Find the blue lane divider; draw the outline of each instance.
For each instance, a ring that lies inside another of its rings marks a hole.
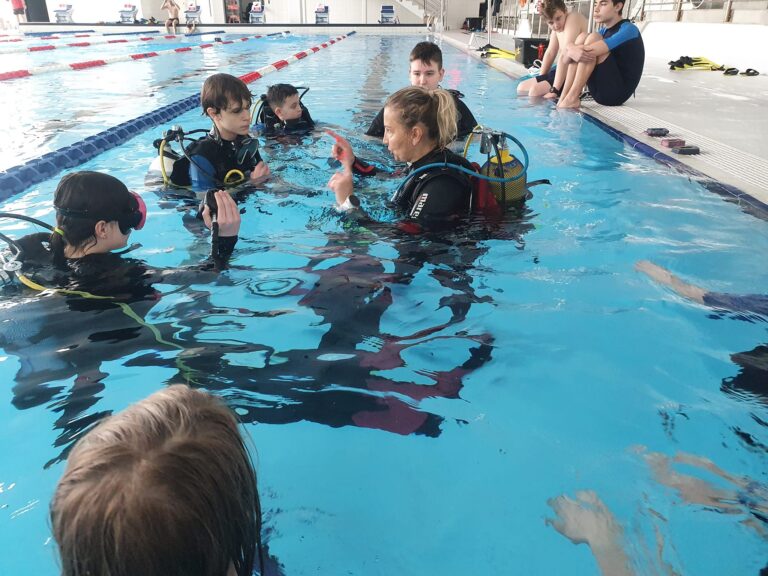
[[[29,187],[51,178],[62,171],[82,164],[102,153],[118,146],[148,129],[155,127],[199,106],[200,94],[195,94],[135,119],[127,121],[70,145],[31,160],[24,164],[15,166],[0,174],[0,201],[3,201]]]
[[[96,31],[91,29],[89,30],[70,30],[51,32],[53,31],[41,32],[25,32],[24,35],[27,36],[37,37],[40,36],[48,36],[66,34],[92,33]]]
[[[154,31],[149,31],[127,32],[122,32],[104,33],[100,34],[103,36],[130,35],[148,35],[159,34],[161,31],[156,30]]]
[[[12,167],[0,174],[0,202],[32,186],[51,178],[62,171],[82,164],[102,153],[118,146],[148,129],[158,126],[200,105],[200,94],[196,93],[140,117],[125,122],[65,147],[30,160],[24,164]],[[347,33],[348,37],[354,35],[355,31]]]

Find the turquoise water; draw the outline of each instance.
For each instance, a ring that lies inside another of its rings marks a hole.
[[[56,567],[46,507],[72,441],[101,417],[185,376],[226,398],[239,413],[254,443],[270,549],[288,574],[597,574],[598,566],[587,545],[575,545],[552,525],[559,496],[591,490],[602,503],[582,506],[582,515],[600,511],[608,532],[594,531],[624,551],[636,573],[755,574],[766,564],[766,371],[747,383],[732,355],[766,345],[766,317],[716,313],[656,285],[634,270],[636,260],[649,259],[714,292],[765,293],[768,271],[760,262],[768,247],[768,226],[697,184],[639,155],[579,116],[515,99],[510,79],[445,45],[446,87],[460,88],[479,121],[517,135],[531,152],[531,178],[548,177],[553,186],[536,188],[526,212],[491,231],[468,229],[443,239],[406,237],[395,232],[383,202],[396,184],[382,179],[364,182],[363,203],[383,224],[365,229],[347,228],[330,208],[328,138],[307,138],[301,147],[271,144],[262,152],[279,179],[242,200],[247,211],[232,268],[212,284],[156,285],[164,297],[140,310],[173,346],[166,345],[118,312],[72,312],[60,296],[15,295],[0,299],[0,381],[6,382],[0,402],[0,573],[54,575]],[[44,75],[0,86],[14,128],[4,145],[5,168],[195,93],[207,74],[223,69],[240,75],[320,42],[321,38],[293,36],[219,47],[213,52],[107,66],[100,70]],[[359,136],[387,95],[407,82],[407,54],[418,38],[355,36],[250,85],[256,95],[278,80],[312,87],[304,100],[316,120],[341,128],[362,156],[391,167],[386,149]],[[151,213],[146,227],[131,239],[142,244],[133,254],[159,267],[191,266],[205,257],[208,244],[185,229],[175,203],[143,185],[158,127],[82,166],[111,172],[143,195]],[[55,178],[1,204],[0,210],[23,212],[50,222]],[[189,129],[207,126],[194,110],[173,122]],[[4,220],[1,232],[16,236],[34,229]]]

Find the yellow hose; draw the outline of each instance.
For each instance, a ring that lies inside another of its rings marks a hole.
[[[234,186],[241,183],[245,181],[245,176],[243,172],[237,169],[232,169],[226,173],[223,181],[226,186]],[[230,181],[230,176],[234,176],[237,180]]]
[[[170,180],[167,175],[164,160],[164,151],[166,143],[166,139],[162,139],[159,147],[160,165],[161,172],[163,179],[164,186],[168,186]]]
[[[35,282],[20,272],[16,272],[16,277],[26,286],[34,290],[42,292],[46,291],[63,294],[74,295],[89,299],[108,300],[114,300],[113,296],[100,296],[84,291],[55,288],[47,288]],[[124,314],[136,322],[141,326],[147,328],[153,335],[157,342],[180,350],[185,352],[185,348],[176,343],[165,340],[159,331],[156,326],[147,322],[136,313],[127,303],[114,301],[114,304],[119,307]],[[190,375],[193,371],[186,366],[181,358],[177,357],[176,364],[179,369],[184,375],[188,383],[193,380]]]

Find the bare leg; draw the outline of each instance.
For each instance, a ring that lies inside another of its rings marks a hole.
[[[560,89],[561,97],[567,94],[574,80],[578,63],[569,58],[564,51],[558,61],[558,68],[565,67],[561,75],[564,74],[564,82]],[[583,33],[578,36],[574,42],[577,45],[581,45],[586,41],[587,33]]]
[[[518,84],[517,91],[518,96],[523,96],[529,94],[530,89],[538,83],[535,78],[530,78]]]
[[[601,572],[604,576],[632,576],[634,573],[624,547],[623,529],[610,510],[593,491],[578,491],[574,500],[565,495],[547,501],[557,515],[557,519],[548,519],[547,523],[576,544],[586,543],[592,550]]]
[[[641,260],[635,264],[635,269],[647,275],[656,282],[670,288],[680,295],[698,303],[704,304],[704,298],[708,291],[696,286],[685,282],[664,268],[646,260]]]
[[[567,92],[563,92],[563,95],[558,104],[558,108],[565,108],[578,109],[580,106],[580,96],[589,78],[596,67],[607,58],[608,54],[602,57],[589,62],[579,62],[572,83]],[[591,33],[585,41],[587,45],[602,39],[602,35],[595,33]]]
[[[537,98],[542,97],[550,91],[551,85],[548,81],[542,81],[540,82],[536,82],[536,84],[530,88],[529,97],[533,98]]]

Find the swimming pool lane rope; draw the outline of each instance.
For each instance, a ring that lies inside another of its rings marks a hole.
[[[0,73],[0,81],[8,81],[51,72],[73,70],[80,70],[98,67],[118,62],[142,60],[149,58],[178,53],[190,52],[194,49],[208,49],[219,45],[236,43],[235,40],[224,40],[189,46],[185,46],[172,49],[142,53],[116,56],[108,58],[65,64],[56,64]],[[244,41],[266,37],[258,34],[258,36],[241,38],[237,41]],[[281,32],[268,35],[270,36],[284,34]]]
[[[0,174],[0,202],[34,185],[49,179],[62,171],[81,165],[102,153],[118,146],[147,130],[164,124],[186,112],[198,108],[200,99],[199,92],[131,120],[127,121],[67,146],[28,161],[24,164],[12,167]],[[355,30],[349,33],[332,39],[272,63],[257,70],[240,76],[245,83],[250,83],[335,44],[355,34]]]
[[[159,36],[144,36],[132,38],[120,38],[82,41],[59,44],[49,44],[30,46],[13,46],[7,49],[4,48],[0,49],[0,55],[15,53],[30,52],[30,53],[62,49],[79,48],[107,44],[118,44],[134,42],[144,42],[174,40],[184,39],[186,35],[161,35]],[[263,35],[259,35],[252,37],[243,37],[236,40],[223,42],[221,43],[231,43],[235,42],[261,38],[267,36],[274,36],[290,32],[288,31]],[[73,38],[64,38],[53,36],[51,37],[40,37],[45,40],[58,39],[70,40]],[[205,34],[212,34],[216,32],[208,32]]]

